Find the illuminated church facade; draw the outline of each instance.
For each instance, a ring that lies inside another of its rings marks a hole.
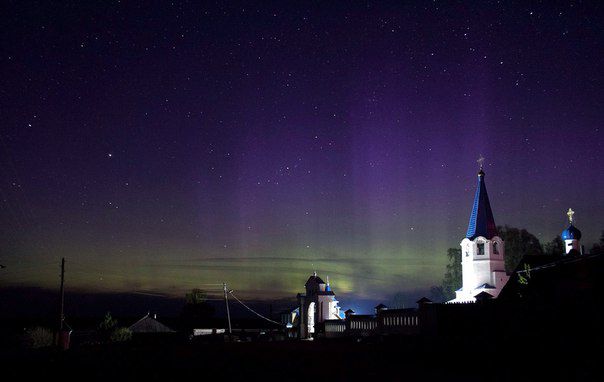
[[[456,291],[456,297],[448,303],[457,303],[474,302],[479,294],[496,298],[507,282],[509,278],[505,270],[505,243],[498,234],[485,184],[485,174],[481,166],[478,176],[478,181],[466,236],[461,242],[462,268],[462,287]]]
[[[329,278],[325,283],[314,271],[305,284],[305,294],[298,294],[299,324],[299,337],[303,339],[313,337],[318,328],[321,327],[326,320],[341,319],[340,312],[340,308],[334,292],[332,291],[329,282]]]

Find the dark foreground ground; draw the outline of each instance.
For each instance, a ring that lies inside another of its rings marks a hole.
[[[49,351],[18,351],[3,353],[1,362],[2,381],[15,381],[30,378],[90,381],[139,380],[150,381],[220,380],[266,380],[270,379],[335,381],[344,380],[430,380],[453,381],[562,380],[571,381],[601,380],[601,354],[603,347],[601,342],[591,342],[590,338],[560,340],[553,334],[548,340],[532,338],[507,338],[504,343],[490,343],[485,339],[463,339],[432,340],[412,338],[359,342],[347,340],[248,343],[112,345],[87,346],[63,352]]]

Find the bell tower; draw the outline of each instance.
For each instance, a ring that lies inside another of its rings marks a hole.
[[[461,242],[462,264],[462,287],[456,291],[456,298],[448,302],[475,302],[475,295],[485,292],[496,298],[509,278],[505,271],[505,249],[503,240],[499,238],[486,188],[483,164],[484,158],[480,157],[479,161],[480,167],[478,174],[478,181],[466,236]]]

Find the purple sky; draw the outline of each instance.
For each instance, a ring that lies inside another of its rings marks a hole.
[[[59,258],[67,257],[69,287],[79,290],[141,292],[180,295],[192,287],[226,281],[241,295],[256,298],[294,296],[314,269],[329,277],[344,306],[356,299],[386,300],[397,291],[418,296],[440,281],[446,261],[446,248],[458,246],[465,233],[473,197],[479,155],[485,156],[486,181],[496,222],[526,229],[546,243],[565,229],[566,211],[571,206],[588,249],[604,228],[602,136],[604,74],[603,7],[596,2],[410,2],[406,4],[374,2],[292,3],[281,2],[199,4],[195,2],[74,2],[46,3],[14,1],[1,5],[0,180],[0,263],[5,264],[0,285],[56,287]]]

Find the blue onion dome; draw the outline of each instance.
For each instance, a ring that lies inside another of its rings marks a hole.
[[[581,238],[581,231],[574,226],[574,225],[571,224],[562,232],[561,237],[564,240],[580,240]]]

